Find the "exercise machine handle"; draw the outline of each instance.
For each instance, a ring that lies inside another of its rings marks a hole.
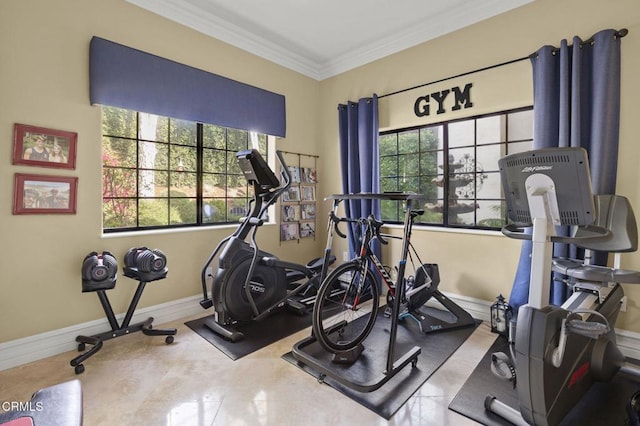
[[[380,231],[381,227],[385,224],[381,221],[378,221],[373,215],[369,215],[368,219],[368,223],[372,230],[373,230],[375,237],[379,240],[381,244],[388,245],[388,240],[384,239]]]
[[[550,240],[555,243],[577,244],[581,241],[607,238],[611,235],[611,231],[603,227],[592,225],[588,225],[577,228],[579,232],[572,236],[550,236]],[[514,239],[527,240],[532,240],[532,234],[524,231],[530,226],[521,226],[513,224],[509,224],[502,227],[502,232],[504,235]]]
[[[284,158],[282,151],[278,150],[275,151],[275,152],[279,162],[280,162],[282,175],[284,178],[284,183],[283,187],[289,187],[291,183],[292,179],[288,166]]]
[[[332,210],[330,213],[330,219],[333,224],[333,227],[337,235],[344,239],[348,238],[347,237],[346,234],[342,233],[338,225],[339,225],[340,222],[346,222],[350,221],[346,218],[341,218],[336,215]]]

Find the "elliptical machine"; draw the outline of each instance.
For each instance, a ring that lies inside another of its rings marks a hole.
[[[331,253],[330,248],[326,249],[323,257],[314,259],[305,265],[284,261],[274,255],[259,249],[256,239],[257,230],[263,225],[267,210],[291,186],[291,176],[282,153],[275,151],[282,170],[280,181],[258,151],[251,149],[236,153],[238,164],[254,191],[253,205],[248,216],[243,218],[235,231],[218,244],[203,266],[201,278],[204,298],[199,302],[205,310],[213,306],[215,310],[213,318],[207,318],[204,324],[215,333],[232,342],[240,341],[245,336],[232,326],[237,322],[261,321],[275,311],[285,307],[303,316],[313,304],[317,290],[327,269],[336,259]],[[207,289],[207,270],[217,257],[218,263],[213,278],[210,298]]]
[[[627,198],[617,196],[592,194],[586,150],[580,148],[553,148],[508,155],[499,161],[509,217],[514,223],[503,228],[503,233],[512,238],[532,240],[531,277],[528,304],[521,306],[518,312],[515,341],[515,370],[508,364],[517,392],[519,406],[517,410],[488,395],[485,401],[485,408],[515,424],[558,425],[589,389],[594,381],[608,381],[620,370],[637,376],[639,371],[624,364],[624,357],[616,345],[615,325],[624,293],[619,283],[640,283],[640,272],[618,269],[600,266],[573,259],[552,259],[553,242],[572,244],[585,249],[617,253],[637,250],[638,237],[636,221]],[[566,275],[564,282],[572,287],[574,294],[561,306],[549,305],[551,271]],[[494,354],[493,372],[507,369],[496,364],[509,362],[504,354]],[[558,235],[555,226],[568,225],[576,227],[570,236]],[[524,228],[533,228],[530,234]]]

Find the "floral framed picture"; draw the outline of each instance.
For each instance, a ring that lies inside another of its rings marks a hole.
[[[20,164],[34,166],[57,168],[75,169],[76,159],[77,133],[50,129],[15,123],[14,128],[13,155],[13,164]]]
[[[14,177],[14,196],[13,215],[32,214],[76,214],[77,189],[78,177],[71,177],[51,176],[31,174],[24,174],[16,173]]]

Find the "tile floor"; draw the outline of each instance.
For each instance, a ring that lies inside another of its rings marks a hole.
[[[77,376],[68,362],[78,353],[73,351],[0,372],[0,401],[28,401],[35,390],[79,377],[83,389],[85,425],[177,425],[181,426],[220,425],[449,425],[463,426],[476,423],[448,409],[449,403],[495,339],[485,321],[458,350],[416,393],[392,418],[388,421],[280,358],[285,353],[289,352],[295,343],[309,335],[310,329],[304,330],[236,361],[231,360],[183,324],[200,315],[165,324],[154,324],[156,328],[173,327],[179,329],[174,344],[166,345],[162,336],[154,337],[136,333],[105,342],[101,351],[84,363],[87,371]]]

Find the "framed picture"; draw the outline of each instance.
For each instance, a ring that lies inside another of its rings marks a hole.
[[[315,222],[301,222],[300,225],[300,238],[311,238],[315,237]]]
[[[293,204],[282,204],[282,215],[281,222],[294,222],[300,220],[300,206]]]
[[[292,166],[288,166],[288,168],[291,178],[291,182],[294,183],[300,183],[300,178],[301,180],[300,173],[300,168],[298,167]]]
[[[304,201],[315,201],[315,187],[313,186],[302,186],[301,191],[302,191],[301,196],[302,196],[301,200]]]
[[[13,215],[30,214],[76,214],[76,209],[77,185],[78,181],[78,177],[66,177],[28,174],[21,174],[17,173],[14,177],[14,196]]]
[[[286,202],[295,201],[300,201],[300,196],[299,187],[297,186],[291,186],[293,187],[289,187],[287,191],[282,194],[282,201]]]
[[[299,228],[298,223],[290,223],[286,224],[281,224],[281,241],[299,240]]]
[[[49,129],[21,124],[14,124],[14,131],[13,154],[13,164],[21,164],[35,166],[58,168],[75,169],[76,157],[77,133]]]
[[[316,208],[315,204],[303,204],[299,207],[301,207],[301,219],[304,220],[314,220],[316,216]]]
[[[317,183],[317,177],[316,170],[312,168],[302,168],[301,171],[301,182],[306,183]]]

